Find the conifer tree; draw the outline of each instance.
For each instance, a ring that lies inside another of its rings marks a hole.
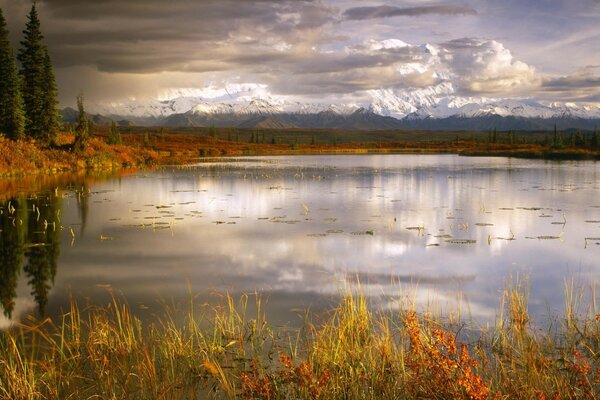
[[[89,136],[89,125],[87,117],[84,108],[84,102],[83,93],[80,93],[77,97],[77,103],[78,115],[77,124],[75,128],[75,140],[73,146],[73,151],[80,152],[84,150]]]
[[[23,103],[20,90],[20,81],[16,65],[14,54],[9,40],[9,36],[5,20],[1,8],[0,10],[0,133],[3,133],[13,140],[17,140],[23,137],[24,126]]]
[[[112,121],[111,124],[109,131],[108,138],[107,142],[110,144],[121,144],[122,142],[121,134],[120,133],[117,125],[115,121]]]
[[[43,36],[40,29],[40,23],[36,9],[35,2],[28,16],[28,21],[23,32],[24,36],[17,58],[21,65],[20,73],[22,81],[22,89],[25,117],[25,133],[45,144],[53,144],[58,126],[57,97],[57,91],[51,61],[46,46],[42,44]]]
[[[51,60],[47,48],[44,49],[43,80],[42,78],[43,88],[42,111],[42,139],[48,143],[55,143],[57,134],[60,124],[60,115],[58,109],[58,92]]]

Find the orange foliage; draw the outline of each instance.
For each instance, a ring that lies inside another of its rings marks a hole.
[[[492,396],[490,389],[479,374],[475,372],[477,365],[477,361],[472,359],[465,344],[461,344],[459,353],[453,334],[434,328],[430,328],[430,335],[425,335],[415,312],[410,311],[405,314],[404,322],[409,336],[411,346],[407,361],[407,365],[412,375],[408,383],[411,394],[418,398],[460,398],[476,400],[483,400],[499,397],[499,395]]]
[[[272,380],[270,376],[262,374],[259,371],[256,361],[252,361],[250,372],[241,372],[242,384],[242,395],[244,398],[255,399],[269,399],[273,398],[274,392]]]
[[[137,147],[119,145],[113,146],[106,144],[104,140],[96,137],[90,139],[87,146],[83,152],[78,154],[69,150],[73,140],[73,136],[62,132],[58,137],[56,148],[42,148],[37,146],[35,141],[27,139],[16,142],[0,136],[0,176],[20,176],[92,169],[101,170],[119,169],[124,167],[145,166],[157,163],[160,156],[154,151]]]
[[[312,366],[307,360],[295,366],[291,358],[284,354],[280,354],[279,359],[281,366],[275,373],[269,373],[265,371],[260,371],[256,360],[251,363],[250,370],[241,373],[242,389],[242,397],[248,399],[296,398],[309,398],[312,400],[316,400],[326,393],[325,390],[332,377],[332,373],[326,369],[320,372],[318,376],[314,375]]]

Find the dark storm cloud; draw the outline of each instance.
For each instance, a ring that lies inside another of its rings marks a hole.
[[[234,82],[266,84],[272,93],[304,96],[341,94],[360,97],[360,91],[385,88],[418,89],[441,82],[451,82],[458,95],[514,96],[518,93],[557,99],[592,99],[599,95],[598,70],[572,74],[578,65],[597,64],[597,49],[599,5],[591,0],[507,0],[503,1],[483,0],[372,0],[358,4],[353,0],[37,0],[42,26],[56,70],[62,102],[73,99],[82,88],[90,98],[154,97],[164,89],[200,87]],[[0,0],[0,5],[8,21],[13,45],[17,46],[32,0]],[[424,42],[440,50],[433,55],[425,50]],[[400,16],[419,17],[397,23]],[[462,15],[474,16],[469,18],[448,18]]]
[[[42,28],[57,67],[72,67],[82,65],[92,65],[105,72],[135,72],[144,73],[166,71],[206,71],[215,66],[217,71],[222,70],[232,59],[230,52],[264,54],[260,46],[270,47],[273,54],[278,43],[291,45],[303,40],[314,31],[333,20],[336,11],[318,2],[298,0],[269,1],[223,0],[205,0],[201,1],[181,0],[168,2],[153,0],[101,0],[90,2],[66,0],[45,0],[38,3],[42,22]]]
[[[344,19],[349,20],[360,20],[384,18],[400,16],[405,16],[416,17],[426,15],[474,15],[478,12],[471,7],[464,5],[437,5],[406,7],[399,7],[382,5],[380,6],[351,8],[346,10],[343,15]]]

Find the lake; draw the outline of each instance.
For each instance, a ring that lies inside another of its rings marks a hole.
[[[484,157],[473,158],[450,155],[345,155],[341,156],[289,156],[207,160],[196,165],[101,177],[67,177],[31,190],[21,181],[20,194],[0,203],[0,296],[4,313],[0,320],[2,329],[30,313],[55,317],[67,309],[70,297],[84,304],[107,304],[112,293],[125,300],[141,315],[159,314],[164,304],[186,302],[192,296],[200,303],[217,303],[223,294],[261,293],[274,324],[299,324],[304,309],[325,310],[347,286],[360,281],[362,291],[383,307],[396,307],[403,300],[444,310],[461,310],[462,315],[482,323],[493,322],[499,310],[502,293],[511,280],[522,279],[528,285],[530,309],[537,320],[563,313],[566,281],[583,288],[597,287],[600,276],[600,164],[596,162],[563,162]]]

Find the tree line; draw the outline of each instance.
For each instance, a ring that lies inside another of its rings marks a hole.
[[[34,2],[27,21],[16,57],[9,40],[9,33],[6,21],[0,8],[0,132],[12,140],[19,140],[25,137],[33,138],[38,144],[45,146],[51,146],[55,144],[58,131],[60,118],[58,110],[58,92],[51,60],[48,49],[43,40],[38,13]]]

